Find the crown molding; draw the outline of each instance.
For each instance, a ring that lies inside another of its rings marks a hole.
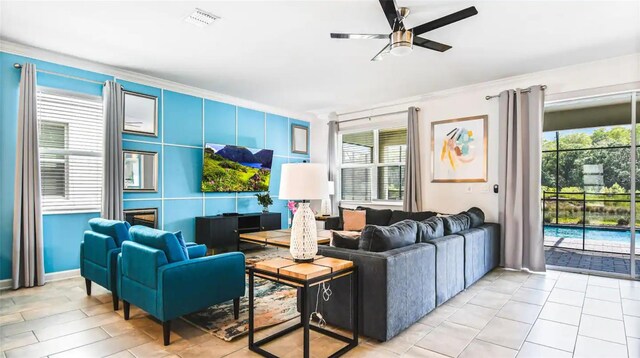
[[[255,110],[279,115],[290,118],[310,121],[316,121],[317,117],[314,113],[292,111],[269,105],[212,91],[160,78],[147,75],[105,64],[35,47],[0,39],[0,51],[76,68],[108,75],[114,78],[156,87],[230,104]]]

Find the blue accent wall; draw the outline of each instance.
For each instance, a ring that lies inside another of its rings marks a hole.
[[[308,160],[308,156],[291,153],[290,127],[293,123],[309,127],[307,122],[164,89],[117,79],[128,90],[158,97],[158,137],[128,134],[123,134],[123,148],[158,152],[158,193],[124,193],[124,208],[128,209],[158,207],[160,228],[172,231],[181,230],[187,241],[195,241],[195,217],[233,211],[244,213],[261,211],[253,193],[201,193],[200,188],[203,149],[206,143],[234,144],[257,148],[274,149],[274,159],[269,192],[275,199],[270,211],[282,213],[282,226],[286,228],[289,217],[285,201],[277,199],[280,180],[280,166],[284,163]],[[13,221],[13,199],[18,95],[20,71],[12,67],[14,63],[34,62],[38,69],[89,80],[101,82],[114,79],[112,75],[98,73],[1,52],[0,54],[0,279],[11,278],[12,229]],[[49,273],[79,268],[79,247],[90,218],[98,217],[100,213],[75,213],[71,214],[45,214],[43,220],[45,271]],[[103,87],[99,84],[57,75],[38,73],[38,85],[101,96]]]

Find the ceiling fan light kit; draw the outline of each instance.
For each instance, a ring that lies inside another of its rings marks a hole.
[[[467,18],[478,14],[477,9],[473,6],[467,8],[407,30],[403,22],[409,15],[410,9],[406,7],[397,7],[394,0],[379,0],[381,6],[392,32],[388,35],[380,34],[365,34],[331,33],[330,36],[334,39],[386,39],[390,42],[370,60],[372,61],[381,61],[386,54],[390,53],[396,56],[403,56],[412,52],[414,45],[420,47],[440,52],[444,52],[452,48],[451,46],[423,38],[418,36],[425,33]]]

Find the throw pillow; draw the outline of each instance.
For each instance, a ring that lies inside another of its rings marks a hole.
[[[471,227],[474,228],[480,226],[484,224],[485,217],[484,212],[480,209],[476,207],[473,207],[468,210],[467,210],[466,214],[470,217],[471,223]]]
[[[393,210],[389,221],[389,225],[391,225],[400,222],[409,218],[410,213],[405,211],[399,210]]]
[[[406,220],[389,226],[383,226],[367,225],[363,230],[361,235],[359,248],[366,251],[377,252],[382,252],[411,245],[416,242],[418,223],[411,220]]]
[[[469,229],[471,226],[471,219],[465,212],[454,215],[449,216],[443,218],[444,226],[444,231],[445,235],[454,234],[461,231]]]
[[[348,231],[359,231],[363,229],[366,224],[366,212],[362,210],[343,210],[343,217],[344,221],[343,230]]]
[[[389,209],[376,209],[365,207],[358,206],[356,210],[366,210],[366,224],[373,225],[384,226],[389,225],[389,221],[393,212]]]
[[[360,234],[351,232],[341,231],[333,231],[332,234],[331,246],[341,248],[357,250],[359,248]]]
[[[186,243],[184,239],[181,231],[178,231],[173,234],[176,236],[176,237],[180,246],[182,249],[184,253],[186,258],[189,259],[189,254],[188,252]]]
[[[169,263],[184,261],[188,259],[181,247],[176,237],[173,233],[150,228],[145,226],[136,225],[136,226],[131,227],[130,231],[131,237],[134,242],[160,250],[164,252]]]
[[[434,216],[425,220],[418,222],[418,237],[416,242],[425,242],[444,236],[444,223],[441,217]]]
[[[409,213],[409,219],[417,221],[423,221],[428,219],[437,215],[437,213],[430,211],[424,211],[420,212],[413,212]]]

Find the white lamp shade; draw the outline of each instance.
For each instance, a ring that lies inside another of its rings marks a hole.
[[[328,181],[328,194],[330,195],[334,195],[335,193],[335,182],[333,181]]]
[[[309,163],[291,163],[282,165],[279,195],[279,199],[288,200],[316,200],[328,197],[328,189],[327,168],[325,164]]]

